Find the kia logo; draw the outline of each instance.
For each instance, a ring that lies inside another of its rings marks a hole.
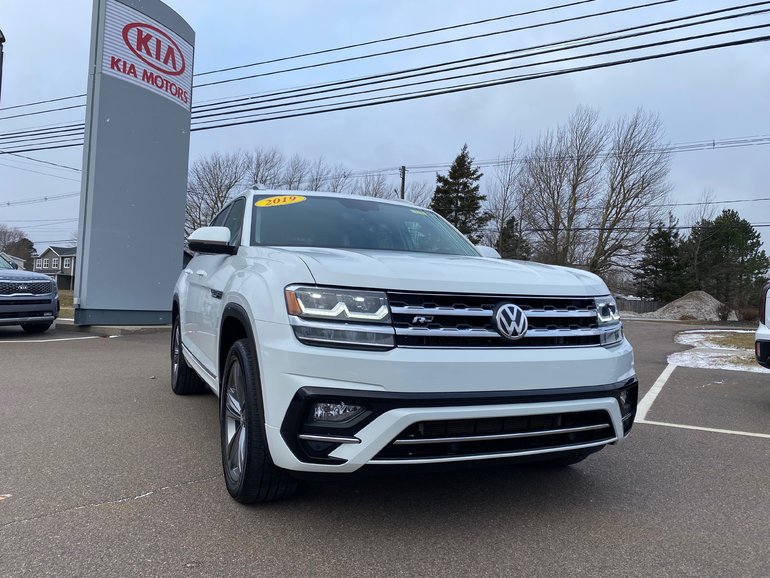
[[[122,29],[122,37],[128,48],[141,60],[149,66],[161,72],[171,76],[181,75],[185,70],[186,64],[183,54],[179,46],[167,33],[152,25],[143,23],[129,23]]]
[[[528,320],[523,310],[516,305],[508,303],[498,307],[494,316],[495,323],[498,333],[503,337],[510,340],[518,340],[524,336],[528,328]]]

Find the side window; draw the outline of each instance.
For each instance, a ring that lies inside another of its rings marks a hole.
[[[229,228],[231,232],[229,245],[239,245],[242,229],[245,206],[245,199],[237,199],[232,205],[231,209],[223,225]]]
[[[225,226],[224,224],[231,207],[231,205],[227,205],[224,209],[220,211],[217,215],[211,222],[208,226]]]

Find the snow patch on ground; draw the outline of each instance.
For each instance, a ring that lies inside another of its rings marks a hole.
[[[763,373],[770,373],[770,370],[763,368],[757,364],[752,350],[746,349],[725,347],[709,339],[716,334],[745,333],[754,333],[747,330],[692,330],[679,333],[675,337],[675,342],[680,344],[693,346],[690,350],[674,353],[668,356],[668,363],[683,367],[717,369]]]

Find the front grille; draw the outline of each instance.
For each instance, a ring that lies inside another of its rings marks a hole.
[[[0,306],[18,306],[41,305],[50,305],[52,301],[49,299],[2,299],[0,302]]]
[[[583,412],[459,420],[427,421],[415,423],[404,430],[373,459],[380,460],[404,461],[501,454],[525,454],[564,450],[585,445],[600,445],[613,442],[616,438],[609,414],[603,410]]]
[[[47,280],[43,281],[0,281],[0,295],[7,295],[28,294],[37,295],[48,294],[52,292],[54,286],[52,281]]]
[[[389,292],[388,296],[396,335],[396,344],[400,346],[425,347],[560,347],[600,345],[602,332],[598,328],[594,298],[554,297],[530,297],[487,295],[445,294],[425,294],[398,292]],[[529,329],[522,339],[511,341],[500,336],[493,324],[493,310],[501,303],[513,303],[523,310],[527,318]]]

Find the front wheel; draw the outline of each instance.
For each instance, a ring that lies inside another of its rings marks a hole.
[[[257,369],[256,357],[248,340],[242,339],[233,343],[226,360],[220,398],[220,422],[222,461],[226,485],[229,493],[237,501],[246,504],[276,500],[290,497],[296,491],[297,483],[286,470],[278,467],[272,461],[266,439],[263,416],[260,407],[261,386]]]
[[[21,324],[23,331],[30,334],[37,334],[42,333],[51,328],[52,322],[47,323],[29,323]]]

